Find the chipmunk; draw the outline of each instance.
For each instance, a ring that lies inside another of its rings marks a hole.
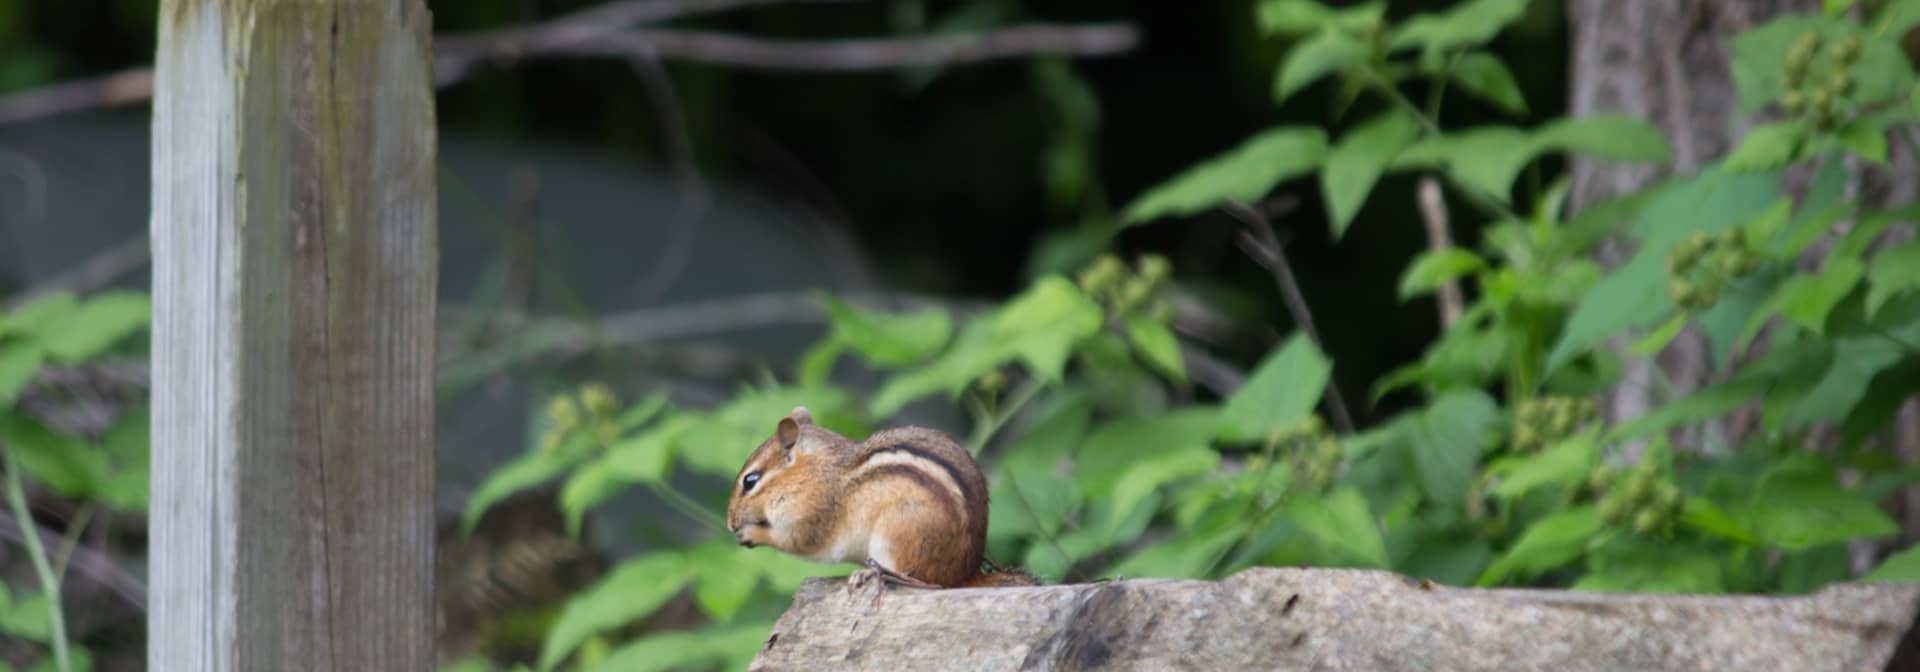
[[[922,588],[958,588],[1039,585],[1037,578],[1018,570],[981,571],[988,521],[988,485],[968,451],[943,432],[918,426],[882,430],[857,443],[816,424],[805,407],[798,407],[778,421],[775,432],[748,457],[735,479],[726,522],[741,547],[769,546],[792,555],[826,563],[851,562],[865,565],[848,578],[849,591],[876,580]]]

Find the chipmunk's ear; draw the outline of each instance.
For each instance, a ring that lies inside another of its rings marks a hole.
[[[807,408],[803,406],[796,406],[790,413],[789,417],[797,423],[803,425],[810,425],[814,423],[811,415]]]
[[[799,437],[800,431],[800,424],[794,417],[790,416],[782,419],[778,422],[776,433],[781,445],[785,449],[791,450],[795,445]]]

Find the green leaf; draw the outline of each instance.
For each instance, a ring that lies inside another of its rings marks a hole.
[[[1671,158],[1671,151],[1664,137],[1657,128],[1645,121],[1629,116],[1617,114],[1597,114],[1579,118],[1565,119],[1549,124],[1534,134],[1535,153],[1554,150],[1619,161],[1643,163],[1667,163]]]
[[[1215,408],[1203,406],[1190,406],[1151,416],[1127,416],[1118,418],[1096,429],[1081,445],[1074,459],[1076,476],[1090,498],[1101,499],[1111,495],[1122,478],[1133,472],[1136,464],[1155,457],[1208,450],[1210,438],[1217,432],[1222,420]]]
[[[1217,557],[1245,534],[1246,522],[1236,521],[1217,531],[1183,534],[1135,553],[1109,569],[1107,575],[1134,578],[1209,578],[1204,575]]]
[[[1534,156],[1534,139],[1521,130],[1503,126],[1477,128],[1449,136],[1448,173],[1457,181],[1503,203],[1509,199],[1512,183],[1521,170]]]
[[[541,648],[538,667],[542,671],[551,670],[589,637],[613,630],[651,613],[680,591],[697,570],[685,556],[672,552],[657,552],[640,556],[624,563],[587,590],[569,601],[548,632]]]
[[[760,574],[754,566],[739,562],[745,552],[729,540],[723,539],[692,547],[687,553],[687,563],[695,568],[694,585],[694,598],[697,605],[711,618],[719,622],[729,621],[747,602],[759,582]]]
[[[585,463],[575,470],[562,487],[560,494],[560,506],[564,515],[568,535],[578,535],[586,512],[594,506],[616,494],[624,484],[611,467],[607,459],[603,458]]]
[[[101,438],[101,448],[106,458],[112,463],[107,480],[99,494],[105,504],[117,510],[131,512],[145,511],[149,500],[151,447],[151,410],[143,405],[128,408]]]
[[[4,609],[0,609],[0,633],[21,639],[44,644],[51,641],[50,626],[50,610],[52,606],[44,593],[35,592],[24,597],[11,601]]]
[[[1540,519],[1527,528],[1513,546],[1495,560],[1479,578],[1476,583],[1480,586],[1489,586],[1513,574],[1530,575],[1560,567],[1580,556],[1585,550],[1590,540],[1602,531],[1602,524],[1596,509],[1589,505],[1563,510]]]
[[[1268,355],[1242,386],[1226,402],[1221,412],[1218,438],[1231,442],[1263,441],[1271,431],[1290,427],[1308,416],[1320,400],[1330,378],[1332,363],[1312,342],[1304,332],[1296,331],[1283,345]]]
[[[1337,73],[1364,61],[1368,55],[1367,46],[1343,32],[1333,29],[1322,29],[1312,37],[1295,45],[1286,56],[1276,78],[1273,95],[1276,102],[1283,102],[1302,88],[1332,73]]]
[[[1682,399],[1664,405],[1650,413],[1614,426],[1605,437],[1607,441],[1644,437],[1681,423],[1694,422],[1718,416],[1753,401],[1768,388],[1768,381],[1752,378],[1737,378],[1698,391]]]
[[[1299,34],[1318,30],[1330,25],[1358,33],[1384,16],[1384,2],[1377,0],[1353,4],[1337,9],[1330,9],[1312,0],[1264,0],[1257,8],[1257,19],[1263,33],[1269,35]]]
[[[1486,541],[1476,539],[1461,541],[1432,539],[1422,540],[1413,548],[1412,552],[1396,569],[1405,575],[1424,578],[1443,585],[1458,586],[1471,584],[1485,569],[1492,557],[1492,550]]]
[[[676,415],[645,431],[622,440],[609,448],[605,460],[613,475],[628,481],[643,483],[659,483],[664,481],[671,468],[676,444],[684,433],[699,422],[696,418],[684,415]]]
[[[772,623],[755,623],[733,626],[708,626],[695,631],[656,632],[628,642],[609,654],[605,661],[595,669],[610,672],[660,672],[685,669],[710,669],[718,663],[722,669],[746,669],[746,664],[736,659],[756,653],[772,628]]]
[[[1833,358],[1829,365],[1820,370],[1820,377],[1792,408],[1789,422],[1799,425],[1827,422],[1838,422],[1846,418],[1867,392],[1867,386],[1874,376],[1898,362],[1906,353],[1903,345],[1876,334],[1869,336],[1840,339],[1835,345]]]
[[[1855,154],[1874,164],[1885,165],[1888,159],[1887,132],[1884,122],[1868,117],[1862,117],[1840,128],[1837,135],[1842,145]]]
[[[1127,317],[1126,324],[1128,337],[1136,353],[1157,371],[1177,382],[1186,381],[1184,362],[1175,334],[1168,324],[1143,317]]]
[[[1826,267],[1816,274],[1794,276],[1780,286],[1770,304],[1777,306],[1782,316],[1813,333],[1822,334],[1827,317],[1835,305],[1855,288],[1865,273],[1864,265],[1858,259],[1835,259]]]
[[[1321,188],[1327,204],[1333,238],[1340,238],[1393,158],[1419,135],[1418,126],[1405,114],[1391,110],[1382,114],[1342,136],[1326,159],[1326,164],[1321,173]]]
[[[1896,294],[1920,288],[1920,238],[1897,247],[1881,251],[1872,257],[1867,267],[1866,276],[1869,288],[1866,298],[1866,316],[1871,317]],[[0,384],[0,401],[6,398],[4,384]],[[4,365],[0,365],[0,370],[4,370]],[[0,380],[4,380],[4,375],[0,375]]]
[[[1754,502],[1733,514],[1765,544],[1789,550],[1803,550],[1865,538],[1877,538],[1899,533],[1900,528],[1897,523],[1872,503],[1840,487],[1829,470],[1786,467],[1778,469],[1763,480]]]
[[[1688,317],[1686,313],[1676,313],[1661,326],[1648,334],[1629,348],[1629,353],[1642,356],[1650,356],[1664,349],[1688,323]]]
[[[1891,555],[1879,566],[1861,578],[1861,582],[1920,582],[1920,544]]]
[[[1697,549],[1646,544],[1637,547],[1633,553],[1623,553],[1616,557],[1596,558],[1592,564],[1596,566],[1572,585],[1570,590],[1585,591],[1647,593],[1700,593],[1709,594],[1726,592],[1722,569],[1723,557]]]
[[[1418,46],[1431,54],[1451,48],[1476,46],[1488,42],[1505,27],[1521,18],[1527,9],[1528,0],[1469,0],[1454,5],[1445,12],[1416,14],[1403,22],[1391,35],[1388,48],[1395,51]]]
[[[1585,478],[1597,460],[1598,446],[1593,432],[1584,432],[1559,442],[1535,455],[1505,458],[1488,466],[1487,474],[1496,479],[1492,492],[1501,498],[1514,500],[1538,488],[1576,483]]]
[[[462,534],[469,534],[487,509],[514,494],[539,485],[559,475],[581,460],[577,455],[567,456],[555,451],[536,450],[521,455],[488,475],[471,496],[462,516]]]
[[[1901,49],[1897,31],[1894,39],[1878,34],[1878,29],[1858,24],[1846,18],[1803,13],[1782,13],[1757,27],[1743,32],[1732,39],[1732,71],[1738,102],[1735,114],[1746,115],[1777,99],[1786,92],[1783,68],[1784,56],[1802,33],[1815,32],[1826,45],[1848,37],[1859,39],[1862,48],[1858,60],[1848,71],[1855,79],[1854,91],[1848,96],[1849,102],[1866,106],[1894,100],[1911,92],[1914,85],[1914,72]],[[1816,60],[1813,72],[1820,72],[1825,56]]]
[[[1219,467],[1220,455],[1202,444],[1197,447],[1169,447],[1163,452],[1145,452],[1156,448],[1151,446],[1124,449],[1140,456],[1133,459],[1119,478],[1114,481],[1110,491],[1102,494],[1122,517],[1133,513],[1139,505],[1163,486],[1183,479],[1212,473]]]
[[[1431,500],[1443,506],[1457,506],[1464,503],[1468,487],[1482,452],[1496,437],[1499,420],[1499,407],[1485,394],[1477,390],[1460,389],[1444,394],[1420,413],[1420,422],[1413,427],[1412,456],[1423,490]]]
[[[665,407],[668,401],[666,393],[657,392],[651,394],[635,403],[618,417],[616,424],[623,431],[631,431],[644,425],[656,417]]]
[[[1811,131],[1802,121],[1785,121],[1760,125],[1749,131],[1722,163],[1727,170],[1743,172],[1779,170],[1799,158]]]
[[[21,413],[0,413],[0,444],[13,455],[26,476],[55,491],[71,497],[90,498],[99,493],[106,481],[107,467],[102,451],[91,449],[82,441],[62,435],[33,418]]]
[[[1529,110],[1519,85],[1505,64],[1492,54],[1484,51],[1474,51],[1462,55],[1450,73],[1451,80],[1468,92],[1508,112],[1525,116]]]
[[[1294,523],[1302,530],[1322,544],[1335,551],[1346,560],[1367,568],[1385,568],[1389,567],[1384,541],[1366,500],[1356,489],[1349,487],[1340,489],[1322,497],[1303,499],[1290,511]]]
[[[828,384],[832,370],[845,348],[844,344],[834,338],[829,337],[821,340],[803,354],[797,368],[796,380],[801,386],[814,387]]]
[[[0,346],[0,409],[10,408],[17,400],[20,394],[33,379],[44,359],[44,352],[38,344],[33,342],[21,342],[16,340]]]
[[[1273,128],[1256,135],[1230,151],[1192,166],[1175,177],[1141,195],[1125,209],[1124,224],[1132,225],[1163,217],[1188,215],[1208,210],[1229,202],[1252,202],[1263,197],[1282,181],[1311,172],[1319,166],[1327,150],[1327,136],[1321,129],[1310,127],[1288,126]]]
[[[1760,214],[1773,203],[1779,193],[1776,176],[1756,174],[1725,174],[1709,169],[1692,179],[1663,191],[1644,206],[1632,227],[1641,244],[1631,259],[1592,287],[1575,306],[1548,358],[1549,373],[1617,332],[1635,326],[1645,326],[1667,314],[1673,307],[1665,291],[1665,257],[1677,242],[1696,232],[1712,233],[1734,228]]]
[[[66,364],[78,363],[93,357],[147,325],[151,314],[151,306],[147,295],[138,292],[112,291],[93,295],[59,321],[41,325],[37,330],[37,336],[52,360]]]
[[[832,334],[838,342],[852,348],[874,363],[889,366],[905,365],[929,357],[946,345],[951,334],[951,321],[945,310],[933,309],[897,315],[864,310],[846,303],[830,295],[824,295],[823,300],[829,319]]]
[[[1709,500],[1696,497],[1687,499],[1681,518],[1682,523],[1706,534],[1719,537],[1743,544],[1758,543],[1756,539],[1744,524],[1730,516]]]
[[[1075,345],[1098,333],[1105,316],[1102,308],[1070,281],[1058,276],[1045,276],[990,316],[968,323],[948,350],[924,366],[895,375],[876,394],[872,404],[875,415],[890,416],[909,402],[941,390],[955,395],[981,376],[1012,360],[1022,360],[1034,375],[1044,380],[1058,380]]]
[[[47,294],[0,317],[0,333],[21,334],[41,339],[45,333],[63,323],[80,307],[80,301],[73,293],[63,290]]]
[[[1434,291],[1441,284],[1472,272],[1485,268],[1485,263],[1480,256],[1470,251],[1459,248],[1448,248],[1440,250],[1426,250],[1416,257],[1401,277],[1398,296],[1403,301]]]

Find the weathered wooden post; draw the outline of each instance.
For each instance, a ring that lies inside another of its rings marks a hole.
[[[421,0],[165,0],[161,3],[153,110],[153,460],[148,661],[153,672],[433,669],[434,330],[437,247],[435,181],[436,133],[431,71],[430,18]]]

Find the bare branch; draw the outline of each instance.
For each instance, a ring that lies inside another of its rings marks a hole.
[[[143,581],[118,563],[115,559],[89,546],[75,544],[70,557],[70,566],[76,574],[95,581],[123,599],[132,606],[142,611],[147,609],[147,590]],[[20,522],[13,516],[0,511],[0,537],[16,543],[23,543],[26,538]],[[66,542],[60,534],[40,527],[36,524],[34,529],[43,544],[59,547]]]
[[[959,35],[807,41],[772,40],[704,31],[633,27],[694,15],[762,5],[845,2],[853,0],[628,0],[604,4],[531,25],[435,38],[435,86],[443,88],[464,80],[481,63],[505,64],[535,58],[631,58],[637,56],[742,68],[787,71],[867,71],[938,65],[958,65],[1041,54],[1101,56],[1130,51],[1139,41],[1138,31],[1128,24],[1113,23],[1078,26],[1026,25]],[[15,123],[59,114],[146,101],[151,98],[152,70],[143,66],[96,78],[66,82],[0,97],[0,124]]]
[[[0,307],[14,309],[48,294],[61,291],[87,293],[109,285],[146,264],[150,255],[150,242],[147,234],[140,234],[108,248],[80,265],[34,285],[0,303]]]
[[[1423,177],[1418,184],[1418,201],[1428,236],[1429,248],[1437,252],[1452,248],[1448,224],[1448,215],[1439,185],[1432,177]],[[1436,295],[1440,308],[1440,326],[1444,331],[1456,323],[1463,311],[1463,299],[1458,281],[1449,278],[1438,287]]]
[[[1281,243],[1274,234],[1266,216],[1260,211],[1240,203],[1230,203],[1224,209],[1246,226],[1237,240],[1242,250],[1252,259],[1270,271],[1295,322],[1321,350],[1325,350],[1324,343],[1314,325],[1310,311],[1287,262]],[[1356,427],[1336,383],[1330,379],[1326,385],[1326,403],[1334,425],[1343,433],[1353,433]]]
[[[709,32],[660,29],[629,30],[553,47],[528,56],[623,56],[639,53],[657,53],[661,58],[735,67],[779,71],[868,71],[943,65],[960,65],[1049,53],[1061,53],[1083,56],[1111,55],[1132,49],[1138,42],[1138,31],[1124,24],[1097,24],[1082,26],[1029,25],[989,30],[970,34],[893,38],[862,38],[825,41],[794,41],[772,40]]]
[[[680,198],[680,205],[673,218],[670,239],[657,255],[638,292],[643,301],[653,301],[673,285],[685,271],[702,222],[712,206],[712,197],[694,162],[690,132],[674,86],[659,59],[651,55],[634,55],[628,60],[641,81],[656,118],[664,154],[672,172]]]

